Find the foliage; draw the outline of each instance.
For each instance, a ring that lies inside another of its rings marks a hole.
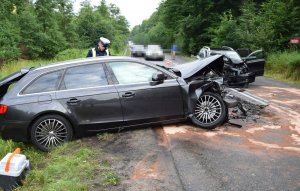
[[[184,53],[193,54],[197,53],[202,46],[230,46],[234,48],[249,48],[253,49],[262,48],[267,52],[286,49],[289,44],[289,37],[296,35],[300,36],[300,10],[299,12],[300,5],[298,1],[292,0],[286,0],[282,1],[274,0],[251,0],[237,1],[225,0],[221,1],[213,0],[192,0],[188,1],[172,0],[163,0],[156,12],[148,19],[144,21],[141,25],[134,27],[131,34],[131,38],[135,43],[144,44],[156,43],[158,42],[166,48],[175,42],[182,48]]]
[[[94,174],[100,172],[98,177],[101,181],[97,180],[98,189],[103,189],[108,186],[113,186],[119,184],[120,178],[113,171],[110,165],[101,152],[79,140],[67,143],[58,147],[50,152],[46,153],[37,150],[32,146],[21,143],[17,143],[10,140],[6,141],[0,138],[0,158],[3,158],[7,153],[11,153],[17,148],[21,148],[21,154],[24,154],[29,160],[31,164],[31,169],[23,182],[23,186],[16,188],[17,191],[28,190],[36,191],[43,190],[88,190],[92,188],[91,182],[94,181]]]
[[[67,49],[63,51],[58,53],[55,57],[55,60],[58,61],[68,60],[72,59],[81,58],[85,58],[86,56],[88,51],[85,49]]]
[[[5,61],[13,59],[18,57],[20,53],[20,51],[18,47],[20,40],[20,29],[18,25],[18,18],[16,14],[16,7],[14,3],[16,3],[16,1],[3,0],[0,4],[0,66],[5,63]]]
[[[88,1],[83,2],[82,7],[79,13],[75,14],[73,10],[72,0],[38,0],[34,1],[28,0],[2,0],[0,6],[0,67],[6,62],[17,58],[28,59],[46,58],[51,59],[55,57],[58,53],[67,49],[87,49],[96,45],[100,36],[104,36],[110,39],[112,52],[119,54],[125,49],[125,42],[129,33],[127,20],[124,16],[120,15],[120,9],[114,4],[106,5],[105,0],[99,1],[100,5],[96,7],[92,7]]]
[[[269,54],[267,61],[266,69],[268,73],[284,79],[295,81],[299,83],[300,81],[300,75],[299,77],[300,71],[300,52],[296,51],[290,52],[285,51],[283,52],[278,52]]]

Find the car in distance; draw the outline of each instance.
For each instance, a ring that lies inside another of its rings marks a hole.
[[[227,108],[221,96],[219,84],[207,77],[210,69],[221,70],[220,64],[215,62],[220,60],[220,56],[214,56],[203,61],[199,60],[177,68],[166,68],[129,57],[102,57],[73,60],[53,64],[37,68],[24,69],[8,76],[0,81],[0,130],[2,138],[25,142],[30,141],[39,149],[45,151],[72,139],[104,131],[104,130],[130,128],[136,126],[154,124],[165,124],[185,120],[189,118],[199,127],[211,129],[223,123],[227,115]]]
[[[163,61],[165,57],[162,49],[159,45],[148,45],[146,49],[145,59],[148,60],[159,60]]]
[[[262,50],[258,50],[250,53],[249,55],[242,57],[233,49],[229,47],[224,46],[221,48],[210,48],[206,46],[201,48],[199,52],[197,57],[200,59],[206,58],[213,55],[223,55],[224,61],[225,62],[224,69],[224,79],[229,86],[243,86],[247,87],[249,83],[255,82],[255,76],[263,76],[264,70],[265,60],[258,54],[262,54]]]
[[[145,55],[145,49],[144,45],[132,45],[131,48],[131,56],[134,57],[144,57]]]

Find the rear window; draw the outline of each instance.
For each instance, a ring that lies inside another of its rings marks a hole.
[[[25,68],[20,71],[13,73],[0,80],[0,98],[4,96],[8,91],[12,89],[16,82],[17,82],[28,73],[31,68]]]
[[[57,90],[57,88],[59,84],[63,72],[60,70],[61,71],[57,71],[45,74],[41,76],[32,82],[22,93],[25,94],[39,93],[53,91]]]
[[[94,87],[108,85],[108,83],[104,69],[102,65],[103,64],[94,64],[90,65],[87,65],[74,67],[67,69],[64,78],[62,82],[62,89],[77,89]]]
[[[17,82],[12,82],[8,84],[6,84],[0,87],[0,99],[2,97],[13,88],[16,83]]]

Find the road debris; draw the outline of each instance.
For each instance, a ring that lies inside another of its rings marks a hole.
[[[225,88],[223,91],[223,98],[226,103],[228,107],[228,120],[227,124],[240,128],[242,127],[244,122],[249,120],[252,121],[256,122],[260,117],[260,111],[264,108],[269,105],[268,101],[260,97],[254,95],[243,89],[235,88]]]

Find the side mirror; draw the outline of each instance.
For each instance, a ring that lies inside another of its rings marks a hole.
[[[163,83],[164,79],[165,79],[165,75],[163,73],[159,72],[155,73],[154,73],[152,77],[152,80],[151,85],[156,85],[162,83]]]
[[[163,82],[165,78],[165,75],[163,73],[159,72],[154,74],[153,73],[152,80],[152,81],[161,82]]]

